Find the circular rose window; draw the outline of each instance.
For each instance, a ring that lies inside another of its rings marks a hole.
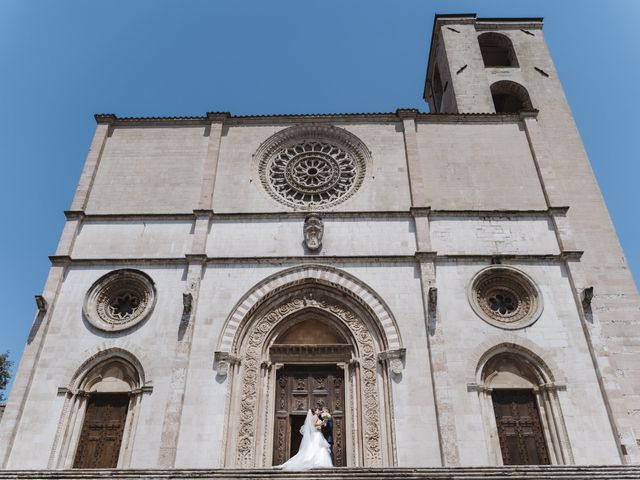
[[[469,301],[473,309],[482,319],[495,326],[507,329],[516,329],[525,327],[535,322],[543,311],[542,299],[539,291],[532,279],[522,272],[514,268],[502,265],[485,268],[476,274],[469,285],[468,294]]]
[[[94,327],[107,331],[117,331],[132,327],[147,318],[155,305],[155,288],[151,279],[144,273],[136,270],[125,269],[115,271],[105,275],[95,282],[87,294],[83,309],[86,318]]]
[[[327,207],[344,201],[356,192],[364,179],[369,152],[359,139],[344,129],[328,126],[305,126],[286,129],[267,140],[257,152],[258,168],[262,185],[272,198],[290,207],[310,209]]]

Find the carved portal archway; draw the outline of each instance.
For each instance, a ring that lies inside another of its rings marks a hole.
[[[273,444],[273,414],[277,370],[288,361],[281,345],[274,345],[275,338],[292,325],[310,316],[329,322],[348,339],[349,345],[338,348],[334,354],[343,356],[336,363],[331,352],[324,348],[320,355],[313,355],[313,345],[308,345],[298,352],[294,363],[319,364],[332,363],[344,369],[346,401],[345,417],[347,464],[351,466],[386,466],[395,464],[393,433],[393,413],[390,376],[401,374],[404,352],[396,325],[389,311],[373,292],[344,272],[326,267],[308,266],[297,268],[296,280],[283,284],[281,280],[292,273],[292,268],[261,283],[237,305],[240,309],[248,299],[255,304],[244,312],[238,324],[233,323],[235,312],[230,316],[222,336],[222,343],[228,337],[230,328],[234,330],[230,348],[216,352],[218,375],[228,375],[229,392],[225,442],[225,466],[244,467],[271,466]],[[329,273],[342,277],[341,285],[326,279]],[[391,329],[393,333],[391,342],[384,329]],[[272,290],[264,289],[268,284],[276,285]],[[370,302],[379,307],[377,311],[370,308]],[[381,314],[387,320],[386,325],[380,321]],[[350,287],[358,286],[357,295]],[[305,270],[309,276],[298,275]],[[292,347],[293,359],[296,348]]]

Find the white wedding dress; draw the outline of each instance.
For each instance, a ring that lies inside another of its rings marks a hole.
[[[292,457],[285,463],[277,467],[286,470],[301,471],[316,468],[328,468],[333,467],[328,443],[320,431],[316,430],[313,424],[313,415],[310,409],[306,417],[305,422],[300,431],[302,438],[298,453]]]

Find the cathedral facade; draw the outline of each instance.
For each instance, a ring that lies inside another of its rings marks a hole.
[[[0,469],[114,468],[119,469],[261,468],[280,464],[294,454],[300,441],[299,429],[309,407],[326,405],[334,415],[334,463],[347,467],[455,467],[519,465],[617,465],[639,463],[640,413],[640,301],[543,37],[541,18],[497,19],[463,15],[438,15],[435,19],[424,93],[430,113],[409,109],[370,114],[239,116],[217,111],[200,117],[122,118],[112,114],[96,114],[96,131],[44,290],[36,297],[38,310],[0,426]]]

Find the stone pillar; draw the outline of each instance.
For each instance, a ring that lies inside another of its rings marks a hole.
[[[436,326],[437,289],[436,285],[435,252],[432,252],[429,225],[429,209],[426,205],[426,194],[424,184],[423,170],[420,161],[416,131],[417,110],[409,109],[395,112],[402,119],[412,206],[411,211],[414,220],[417,246],[416,257],[420,270],[429,360],[433,388],[442,466],[459,466],[458,441],[448,373],[445,339],[441,329]]]
[[[580,258],[582,253],[575,250],[575,243],[569,221],[566,215],[569,207],[563,207],[564,201],[561,185],[554,172],[552,156],[537,120],[537,112],[522,112],[521,117],[542,188],[553,224],[558,243],[562,253],[575,300],[581,319],[581,323],[601,392],[621,459],[623,463],[639,463],[640,453],[624,402],[623,391],[617,379],[616,373],[609,359],[610,355],[601,331],[601,325],[591,306],[591,299],[593,292],[588,284]]]
[[[212,209],[213,193],[216,179],[218,159],[221,139],[224,120],[229,117],[229,113],[215,113],[209,112],[206,117],[210,120],[209,133],[209,141],[206,155],[203,166],[203,175],[198,209],[207,210]]]
[[[209,143],[203,165],[203,172],[198,209],[194,210],[195,222],[191,253],[186,256],[188,261],[187,280],[187,288],[183,295],[183,313],[181,318],[171,376],[169,393],[165,409],[158,463],[158,468],[173,468],[175,464],[189,366],[196,318],[201,279],[204,273],[206,258],[206,247],[213,211],[213,195],[216,177],[219,151],[224,119],[229,117],[229,113],[207,113],[211,123],[209,127]]]
[[[180,320],[167,401],[164,413],[158,464],[158,468],[174,468],[175,462],[186,386],[197,306],[201,280],[206,259],[205,255],[188,255],[187,288],[183,295],[183,313]]]
[[[424,183],[418,148],[416,126],[416,118],[418,114],[418,110],[414,109],[398,109],[396,112],[397,116],[402,120],[404,140],[411,198],[412,207],[426,207],[426,200]]]

